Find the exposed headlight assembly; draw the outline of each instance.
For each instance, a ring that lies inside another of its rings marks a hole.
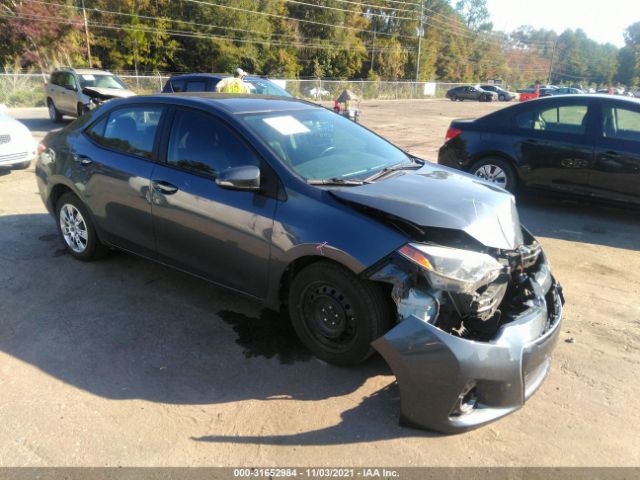
[[[424,244],[410,243],[397,250],[400,254],[422,268],[431,284],[435,288],[454,293],[472,293],[482,286],[490,283],[497,279],[504,267],[499,262],[489,255],[472,251]]]

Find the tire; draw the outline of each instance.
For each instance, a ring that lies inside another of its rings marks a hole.
[[[385,333],[391,325],[390,299],[381,286],[372,282],[363,281],[342,266],[325,261],[309,265],[297,274],[292,282],[289,294],[289,311],[293,327],[303,344],[320,359],[332,364],[344,366],[352,366],[364,362],[374,351],[370,344]],[[323,317],[333,314],[335,318]]]
[[[503,102],[506,101],[506,98],[504,94],[501,94],[498,96],[498,100]]]
[[[49,113],[49,119],[55,123],[60,123],[62,120],[62,115],[56,107],[52,99],[50,97],[47,101],[47,105]]]
[[[21,163],[13,165],[11,168],[11,169],[16,170],[23,170],[29,168],[31,164],[31,161],[26,161]]]
[[[456,101],[458,99],[454,96],[452,96],[448,98],[452,101]]]
[[[471,174],[479,177],[496,184],[514,194],[517,186],[517,175],[512,165],[506,160],[496,157],[486,157],[474,163],[468,170]]]
[[[101,257],[106,253],[106,249],[101,243],[98,237],[90,215],[87,209],[77,196],[70,192],[62,195],[58,201],[56,207],[56,213],[57,227],[61,238],[68,252],[77,259],[83,261],[88,261],[95,260]],[[80,224],[73,225],[73,220],[81,220]],[[63,223],[67,227],[63,233]],[[65,217],[71,221],[64,221]],[[72,230],[67,230],[70,226]],[[76,241],[72,240],[75,236]],[[84,231],[84,237],[81,235]]]

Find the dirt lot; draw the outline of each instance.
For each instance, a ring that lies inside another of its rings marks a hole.
[[[518,198],[522,220],[542,242],[567,296],[566,314],[551,373],[539,392],[518,412],[487,427],[463,435],[445,436],[398,427],[399,397],[393,376],[379,357],[356,369],[339,369],[314,360],[299,344],[284,320],[241,297],[163,267],[122,254],[113,254],[101,261],[84,265],[67,255],[40,200],[32,169],[0,173],[0,466],[152,466],[214,465],[299,466],[493,466],[551,466],[640,465],[637,430],[640,424],[638,372],[640,368],[640,212],[530,194]],[[363,123],[413,152],[433,159],[451,118],[480,115],[501,105],[437,101],[370,102],[363,106]],[[53,128],[43,109],[13,110],[38,136]]]

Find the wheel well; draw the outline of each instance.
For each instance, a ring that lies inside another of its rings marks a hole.
[[[321,261],[333,261],[322,256],[305,256],[296,259],[287,266],[281,276],[278,295],[279,299],[279,303],[281,310],[286,310],[288,306],[288,299],[289,291],[293,278],[303,269],[309,265]]]
[[[485,153],[479,156],[472,161],[468,165],[467,172],[470,173],[474,166],[480,161],[494,158],[502,160],[506,162],[513,170],[515,174],[518,181],[520,180],[519,170],[514,160],[507,156],[499,152],[491,153]]]
[[[279,303],[281,311],[286,311],[288,307],[288,301],[289,291],[292,281],[301,270],[314,263],[321,262],[328,262],[348,268],[341,263],[323,256],[305,256],[297,259],[290,263],[286,268],[281,277],[279,288]],[[390,312],[393,316],[397,315],[396,307],[391,295],[392,285],[384,282],[375,282],[388,293]]]
[[[63,184],[58,184],[53,187],[49,197],[49,201],[51,206],[51,211],[55,211],[56,206],[58,201],[61,196],[68,192],[74,193],[72,189],[67,186]]]

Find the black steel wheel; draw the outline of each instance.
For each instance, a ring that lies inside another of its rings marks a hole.
[[[289,294],[289,307],[292,323],[301,341],[319,358],[329,363],[341,365],[354,365],[362,362],[373,353],[371,342],[383,335],[390,324],[389,300],[380,285],[362,280],[345,268],[339,265],[323,261],[311,265],[303,269],[293,280]]]

